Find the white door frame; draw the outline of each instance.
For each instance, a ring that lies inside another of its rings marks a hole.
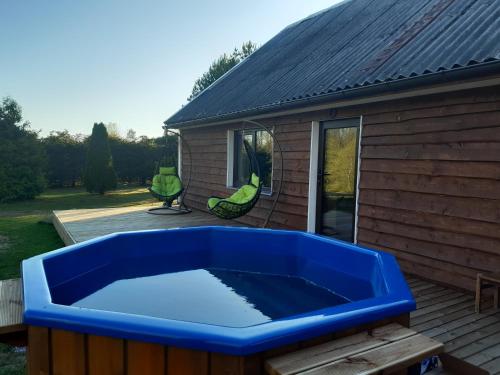
[[[309,177],[308,202],[307,232],[316,233],[317,198],[318,180],[319,147],[321,126],[319,121],[313,121],[311,125],[311,139],[310,154]],[[359,195],[360,172],[361,158],[361,145],[363,125],[363,118],[361,115],[360,118],[358,152],[357,159],[357,171],[356,192],[355,213],[354,236],[354,243],[357,243],[358,227]]]
[[[178,155],[178,159],[177,172],[180,179],[182,180],[183,164],[183,155],[182,140],[179,136],[178,138],[178,151],[177,149]]]
[[[355,211],[354,238],[354,243],[357,244],[358,240],[358,223],[359,201],[359,197],[360,191],[359,184],[360,186],[361,164],[361,153],[362,141],[363,121],[363,117],[361,114],[360,118],[359,133],[358,147],[357,164],[357,169],[356,194]]]
[[[182,181],[183,166],[183,142],[182,133],[181,137],[177,137],[178,142],[177,147],[178,158],[177,173],[181,181]],[[182,193],[177,199],[178,203],[182,203],[183,195]],[[179,134],[181,133],[180,130],[179,129]],[[189,173],[192,173],[191,169]]]
[[[318,175],[319,147],[320,123],[319,121],[313,121],[311,125],[311,139],[310,154],[309,177],[308,202],[307,231],[307,232],[314,233],[316,232],[316,215]]]

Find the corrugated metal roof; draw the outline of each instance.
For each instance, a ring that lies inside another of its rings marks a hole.
[[[500,60],[500,0],[350,0],[313,15],[286,28],[167,120],[169,125],[232,117],[240,113],[266,111],[307,98],[324,97],[345,91],[391,81],[396,81],[436,73],[456,70]]]

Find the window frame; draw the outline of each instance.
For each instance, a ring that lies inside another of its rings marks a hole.
[[[238,189],[242,186],[238,186],[235,182],[235,177],[237,176],[238,144],[236,137],[239,132],[243,131],[244,135],[251,134],[253,135],[253,141],[251,146],[256,150],[257,140],[257,132],[266,132],[262,129],[258,128],[250,128],[248,129],[238,129],[228,130],[227,139],[227,176],[226,187],[230,189]],[[261,194],[271,196],[273,191],[274,160],[274,143],[271,136],[271,186],[263,186]]]

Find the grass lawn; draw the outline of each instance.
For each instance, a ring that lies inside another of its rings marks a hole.
[[[146,188],[134,186],[135,187],[122,187],[116,190],[109,192],[104,195],[94,194],[89,194],[82,188],[72,188],[50,189],[35,199],[33,200],[0,204],[0,217],[6,212],[28,212],[41,211],[47,215],[53,210],[77,209],[83,208],[121,207],[148,203],[154,201]]]
[[[38,254],[56,249],[65,246],[62,242],[50,221],[51,210],[60,210],[76,208],[92,208],[119,207],[151,203],[155,201],[144,187],[123,187],[104,195],[90,194],[79,188],[50,189],[34,200],[0,204],[0,279],[17,278],[20,274],[20,262],[24,259]],[[16,375],[25,373],[25,366],[24,353],[15,351],[11,348],[0,344],[0,375]]]
[[[0,204],[0,279],[19,277],[19,265],[21,260],[48,251],[64,246],[51,223],[50,218],[52,210],[60,210],[76,208],[92,208],[119,207],[150,203],[154,201],[148,191],[141,187],[124,187],[104,195],[90,194],[79,188],[51,189],[34,200],[10,203]]]
[[[0,279],[6,279],[19,277],[20,269],[20,262],[24,259],[41,253],[59,248],[64,246],[53,226],[51,224],[44,222],[46,215],[34,214],[23,214],[9,217],[0,216]]]

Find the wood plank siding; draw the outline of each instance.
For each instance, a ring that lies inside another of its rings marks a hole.
[[[272,228],[305,229],[307,221],[307,205],[309,170],[310,133],[312,120],[309,116],[284,119],[275,119],[271,122],[262,122],[267,126],[271,127],[280,143],[283,151],[284,168],[282,192],[275,211],[272,216],[270,224]],[[195,208],[205,210],[208,197],[212,195],[227,196],[236,190],[226,188],[227,144],[228,130],[237,130],[244,129],[240,123],[232,125],[184,130],[182,133],[192,152],[192,165],[191,182],[186,200],[187,204]],[[272,203],[272,197],[263,194],[251,213],[237,220],[243,224],[260,226],[265,218]],[[279,155],[275,149],[273,177],[274,183],[273,188],[276,190],[280,174],[279,165]],[[190,172],[187,152],[183,152],[183,176],[187,176]],[[245,125],[247,129],[252,126]]]
[[[360,244],[390,252],[397,256],[404,271],[437,281],[472,290],[476,273],[480,271],[498,271],[500,267],[500,86],[339,109],[335,111],[323,111],[263,120],[266,125],[272,127],[284,150],[284,173],[283,192],[271,221],[271,227],[306,230],[311,122],[331,120],[334,113],[336,118],[363,117],[360,177],[358,240]],[[235,190],[226,189],[227,130],[243,128],[240,122],[235,124],[187,129],[182,131],[192,150],[193,161],[191,187],[185,201],[194,208],[205,209],[207,198],[212,194],[225,196]],[[243,224],[260,225],[271,203],[270,197],[264,195],[253,211],[238,220]],[[186,151],[184,152],[183,174],[189,173]],[[279,176],[275,154],[274,179]]]
[[[405,271],[472,291],[477,271],[498,271],[500,267],[500,89],[477,90],[396,103],[387,107],[383,113],[372,108],[363,118],[362,157],[359,202],[358,240],[360,244],[394,253]]]
[[[143,342],[82,333],[52,328],[33,326],[28,326],[28,361],[27,366],[29,375],[72,375],[76,374],[99,375],[217,375],[223,374],[234,375],[264,375],[264,362],[272,357],[308,347],[393,323],[409,327],[409,313],[394,317],[390,317],[353,328],[337,332],[326,332],[321,336],[245,356],[236,356]]]

